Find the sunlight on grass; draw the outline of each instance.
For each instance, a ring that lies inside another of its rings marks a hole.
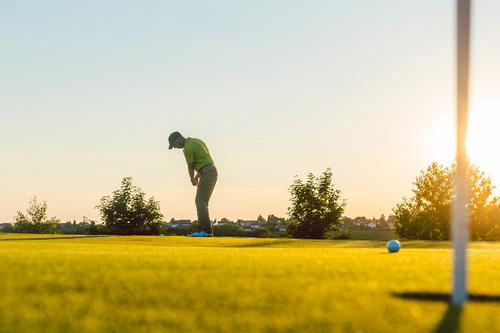
[[[448,308],[447,302],[412,299],[396,296],[405,293],[432,293],[445,294],[449,292],[450,251],[448,242],[402,242],[402,251],[390,255],[385,248],[386,241],[312,241],[287,239],[217,238],[192,239],[184,237],[71,237],[0,234],[1,276],[0,322],[3,332],[149,332],[153,331],[190,332],[387,332],[397,327],[399,332],[431,332],[439,325]],[[472,243],[470,252],[471,262],[471,292],[495,296],[500,293],[500,277],[497,268],[500,261],[500,243]],[[500,316],[500,302],[471,302],[460,315],[462,328],[500,331],[500,322],[491,319]]]

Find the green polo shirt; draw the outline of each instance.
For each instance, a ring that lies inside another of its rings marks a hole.
[[[211,157],[208,149],[204,142],[198,139],[194,138],[190,138],[186,138],[184,149],[183,147],[183,152],[187,163],[194,163],[194,167],[197,172],[204,166],[211,164],[215,164]]]

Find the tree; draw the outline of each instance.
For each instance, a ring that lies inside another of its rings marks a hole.
[[[468,175],[470,179],[471,189],[471,199],[469,204],[470,212],[470,236],[472,240],[500,240],[499,234],[500,228],[500,197],[492,197],[492,192],[495,187],[491,183],[491,177],[488,176],[475,165],[469,165],[468,171]]]
[[[55,233],[55,229],[58,224],[60,220],[55,217],[50,218],[52,219],[47,219],[47,202],[43,200],[43,203],[38,203],[36,196],[30,200],[26,215],[19,211],[18,210],[15,219],[16,223],[14,228],[15,232],[22,233],[51,234]]]
[[[388,229],[388,223],[387,219],[386,219],[384,214],[382,214],[378,221],[378,223],[379,227],[383,230]]]
[[[269,230],[274,232],[279,231],[279,222],[275,220],[270,220],[262,224],[262,226]]]
[[[120,189],[113,192],[113,196],[106,196],[101,199],[101,204],[95,207],[101,210],[99,211],[108,232],[112,234],[127,235],[159,234],[161,227],[163,216],[160,210],[159,202],[152,197],[147,202],[145,199],[145,193],[139,188],[132,185],[132,177],[125,177],[122,181]]]
[[[403,203],[399,204],[393,210],[395,214],[395,218],[394,231],[401,237],[411,239],[433,239],[438,240],[445,239],[449,239],[450,228],[449,227],[449,220],[450,206],[452,201],[453,187],[453,174],[451,168],[440,165],[435,161],[428,167],[426,171],[422,170],[420,175],[413,184],[417,187],[411,191],[415,194],[410,200],[403,198]]]
[[[426,170],[422,170],[420,175],[413,184],[415,188],[411,191],[415,194],[410,200],[404,197],[402,203],[397,205],[393,210],[394,214],[394,230],[400,237],[410,239],[445,240],[450,239],[450,214],[454,196],[455,164],[448,167],[433,162]],[[476,240],[493,238],[494,229],[498,222],[494,215],[498,206],[498,198],[491,198],[492,191],[495,187],[491,185],[491,178],[474,165],[469,163],[467,172],[471,188],[469,205],[471,226],[471,239]]]
[[[324,237],[326,232],[338,230],[335,226],[339,224],[345,208],[346,202],[340,196],[340,191],[335,189],[332,183],[332,174],[329,167],[320,177],[316,177],[311,173],[309,174],[306,182],[303,182],[297,177],[289,189],[291,196],[291,206],[288,213],[292,221],[287,228],[287,232],[295,238],[302,238],[319,239]]]

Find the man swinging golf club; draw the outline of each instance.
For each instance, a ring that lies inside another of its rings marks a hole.
[[[195,199],[198,219],[198,232],[188,235],[191,237],[213,237],[213,231],[209,216],[208,204],[218,177],[218,172],[211,157],[208,149],[204,142],[195,138],[185,138],[178,132],[172,132],[169,137],[169,149],[175,148],[182,149],[187,163],[189,175],[193,186],[197,186],[197,191]]]

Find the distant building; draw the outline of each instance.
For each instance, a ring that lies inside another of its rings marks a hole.
[[[268,221],[266,222],[272,222],[283,223],[281,222],[285,219],[277,217],[274,215],[269,215],[268,217]]]
[[[391,229],[393,228],[395,221],[395,219],[393,215],[390,215],[388,219],[387,220],[387,226]]]
[[[259,221],[255,220],[240,220],[236,223],[239,225],[246,231],[251,231],[261,226],[261,224]]]
[[[360,224],[365,224],[366,222],[366,217],[362,216],[361,217],[357,217],[353,220],[353,224],[357,225],[358,226],[362,225]]]
[[[191,225],[191,220],[173,220],[168,223],[164,223],[164,227],[165,226],[168,228],[180,228],[189,229]]]
[[[377,224],[373,222],[371,222],[367,224],[367,226],[373,229],[377,227]]]
[[[219,226],[227,224],[233,224],[235,223],[226,219],[222,219],[222,220],[216,222],[214,225],[218,225]]]

